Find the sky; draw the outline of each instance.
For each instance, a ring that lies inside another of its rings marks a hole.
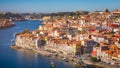
[[[27,12],[33,13],[31,12],[45,13],[58,12],[77,11],[81,10],[90,11],[94,11],[98,10],[100,11],[106,9],[104,8],[108,8],[110,10],[120,9],[120,0],[0,0],[0,11],[13,12],[18,12],[22,13]]]

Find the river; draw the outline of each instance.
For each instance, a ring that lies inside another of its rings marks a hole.
[[[10,48],[11,44],[11,39],[15,38],[14,37],[13,34],[16,32],[20,32],[26,29],[28,29],[32,31],[33,30],[38,29],[39,25],[41,25],[40,21],[41,22],[42,21],[28,20],[24,20],[26,21],[21,21],[15,22],[15,24],[16,26],[9,28],[4,29],[0,29],[0,68],[50,68],[50,59],[41,55],[35,53],[31,51],[22,49],[15,50]],[[55,64],[56,64],[56,68],[74,68],[74,66],[69,64],[65,62],[63,62],[59,60],[54,60]]]

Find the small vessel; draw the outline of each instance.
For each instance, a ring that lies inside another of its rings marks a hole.
[[[55,68],[55,64],[52,59],[50,63],[50,68]]]
[[[11,48],[16,49],[21,49],[21,47],[17,46],[14,44],[10,46]]]
[[[14,43],[16,41],[13,39],[12,38],[11,43]]]

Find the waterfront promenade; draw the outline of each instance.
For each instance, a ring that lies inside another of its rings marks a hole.
[[[80,57],[72,58],[72,59],[71,61],[70,59],[71,57],[68,56],[66,60],[65,57],[61,56],[63,57],[58,56],[60,55],[56,56],[54,55],[55,53],[48,51],[44,50],[43,48],[39,49],[33,48],[25,48],[25,49],[34,51],[35,53],[48,57],[52,59],[58,59],[71,64],[73,65],[77,65],[75,64],[79,62],[78,61],[82,56],[82,62],[86,65],[92,65],[101,67],[106,68],[116,68],[117,66],[116,65],[112,65],[106,64],[102,62],[92,62],[90,59],[89,54],[85,54]],[[23,47],[22,49],[24,49]],[[63,58],[64,58],[64,59],[63,60]],[[72,61],[73,60],[75,61]]]
[[[83,62],[86,64],[98,66],[106,68],[119,68],[120,66],[119,64],[117,64],[113,65],[102,62],[92,62],[90,59],[89,54],[85,54],[81,57],[83,58]]]

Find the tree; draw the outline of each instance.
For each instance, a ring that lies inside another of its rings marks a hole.
[[[30,33],[31,33],[29,29],[27,29],[23,31],[22,30],[21,34]]]
[[[93,62],[97,62],[97,57],[91,57],[91,59]]]
[[[83,30],[79,30],[78,32],[79,34],[83,34],[87,32],[86,31],[85,29]]]
[[[109,12],[109,10],[107,9],[105,9],[105,12]]]
[[[81,52],[81,55],[85,54],[84,53],[84,46],[81,46],[81,50],[80,48]]]
[[[81,67],[80,64],[76,64],[75,68],[80,68]]]

